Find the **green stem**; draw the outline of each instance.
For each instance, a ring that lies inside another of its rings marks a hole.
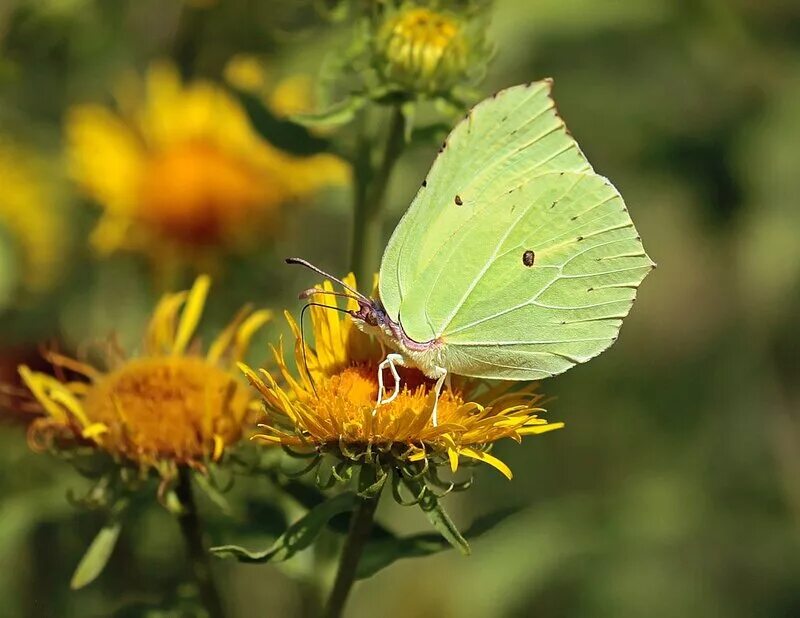
[[[222,603],[213,576],[208,554],[203,543],[203,536],[191,483],[191,470],[186,467],[180,467],[176,493],[184,511],[179,515],[178,519],[185,543],[188,556],[198,588],[200,598],[210,618],[224,618]]]
[[[363,139],[359,145],[358,160],[356,166],[355,202],[352,237],[351,268],[355,275],[359,286],[367,293],[371,292],[371,286],[374,274],[377,271],[383,244],[383,227],[384,207],[388,183],[393,169],[403,150],[405,144],[404,131],[404,118],[399,105],[392,109],[388,135],[382,160],[377,170],[371,166],[369,142]]]
[[[373,496],[361,497],[351,517],[349,529],[341,555],[334,585],[328,601],[325,613],[326,618],[340,618],[355,580],[359,561],[369,538],[379,500],[379,493]],[[359,480],[359,488],[369,487],[375,479],[375,468],[369,464],[363,464]]]

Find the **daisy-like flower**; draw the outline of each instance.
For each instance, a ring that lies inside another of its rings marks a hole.
[[[180,466],[203,470],[208,462],[219,460],[225,450],[241,438],[245,425],[257,403],[234,369],[234,363],[241,361],[255,332],[271,318],[271,312],[244,307],[202,355],[193,337],[202,313],[210,284],[208,276],[199,276],[190,291],[165,295],[158,304],[149,324],[140,355],[126,358],[114,345],[109,344],[106,370],[53,352],[46,355],[56,370],[55,376],[33,371],[23,364],[19,369],[22,380],[38,403],[44,408],[45,415],[32,423],[29,436],[34,449],[67,443],[88,444],[108,453],[125,465],[131,465],[145,472],[155,468],[166,481],[174,479]],[[82,378],[68,380],[65,374]]]
[[[485,63],[489,54],[481,34],[477,33],[467,20],[453,12],[408,4],[390,13],[379,27],[375,39],[376,55],[378,59],[377,68],[386,81],[407,90],[429,95],[445,92],[457,84],[468,80],[476,67]]]
[[[212,249],[243,249],[275,229],[281,214],[289,204],[308,199],[325,186],[346,184],[350,170],[342,160],[327,154],[298,157],[277,149],[255,132],[242,106],[230,94],[206,80],[184,84],[173,65],[157,64],[151,67],[143,81],[131,76],[117,91],[118,111],[98,105],[80,105],[69,110],[65,126],[71,175],[82,189],[103,208],[103,215],[92,240],[101,253],[120,249],[139,250],[159,261],[184,255],[203,257]]]
[[[278,444],[294,449],[331,453],[346,461],[356,462],[371,459],[380,465],[401,469],[434,468],[444,462],[455,472],[463,460],[476,460],[493,466],[508,478],[512,476],[509,466],[488,452],[493,443],[503,438],[510,438],[519,442],[523,436],[539,434],[563,427],[563,423],[551,423],[540,417],[542,395],[535,393],[535,384],[510,393],[508,383],[490,387],[476,380],[454,378],[452,388],[444,391],[438,400],[438,425],[432,421],[435,393],[432,382],[417,370],[399,368],[402,385],[399,395],[390,403],[376,407],[378,365],[385,355],[379,343],[357,329],[348,314],[312,305],[311,314],[315,347],[305,345],[298,325],[287,312],[286,316],[295,338],[295,370],[291,370],[282,347],[274,350],[280,376],[242,366],[250,382],[263,396],[267,417],[263,433],[254,437],[268,444]],[[349,300],[344,309],[357,310],[355,301]],[[351,274],[344,282],[355,289],[355,281]],[[322,289],[329,292],[333,289],[326,281]]]
[[[60,271],[66,246],[64,228],[64,218],[58,206],[57,192],[44,163],[27,149],[0,137],[0,254],[0,310],[22,293],[33,294],[45,292],[55,281]]]

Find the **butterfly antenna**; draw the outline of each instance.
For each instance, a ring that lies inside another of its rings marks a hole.
[[[315,385],[314,379],[308,367],[307,358],[304,330],[304,318],[306,310],[312,305],[308,304],[302,308],[300,318],[301,345],[304,369],[312,387],[315,397],[319,398]]]
[[[298,295],[299,299],[304,300],[312,297],[316,295],[327,295],[350,299],[358,300],[360,299],[347,292],[340,292],[332,290],[325,290],[314,287],[303,291]]]
[[[313,377],[308,367],[304,330],[304,317],[306,312],[309,308],[314,306],[337,311],[344,313],[350,314],[350,312],[336,306],[332,306],[314,302],[310,302],[302,307],[300,318],[301,345],[303,361],[303,366],[311,384],[314,394],[318,399],[318,395]]]
[[[358,299],[364,302],[371,304],[371,300],[341,280],[331,275],[302,258],[291,257],[284,260],[288,264],[297,264],[305,267],[328,279],[329,280],[339,284]]]

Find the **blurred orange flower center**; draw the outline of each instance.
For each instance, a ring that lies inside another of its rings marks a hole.
[[[139,218],[173,237],[201,244],[212,244],[222,240],[228,230],[234,229],[249,217],[265,199],[263,180],[256,169],[246,161],[209,143],[197,140],[176,144],[149,158],[146,172],[142,176]]]
[[[89,421],[102,424],[109,428],[103,439],[110,451],[120,453],[134,460],[159,456],[177,460],[195,460],[237,440],[241,431],[241,419],[245,416],[249,399],[246,388],[232,378],[230,374],[200,358],[175,356],[131,360],[121,368],[103,377],[87,392],[84,407]]]

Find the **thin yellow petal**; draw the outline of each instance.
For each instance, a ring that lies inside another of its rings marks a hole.
[[[566,425],[562,422],[558,422],[556,423],[552,423],[545,425],[524,426],[516,431],[521,435],[536,435],[545,433],[562,428]]]
[[[212,279],[207,275],[202,275],[197,277],[193,286],[189,293],[178,327],[172,350],[173,355],[179,355],[184,352],[196,329],[201,317]]]
[[[82,430],[82,437],[89,439],[94,439],[108,432],[109,428],[103,423],[96,422],[89,425]]]
[[[246,353],[253,335],[265,324],[271,320],[273,316],[273,312],[266,310],[261,310],[255,312],[244,321],[238,330],[235,337],[235,357],[237,361],[240,361]]]
[[[511,480],[513,475],[509,467],[499,459],[485,452],[463,446],[460,450],[460,454],[481,461],[490,465],[503,474],[507,479]]]
[[[50,395],[51,399],[65,408],[77,419],[82,427],[89,427],[91,424],[85,413],[82,405],[76,397],[62,384],[57,382],[53,385]]]
[[[214,443],[214,447],[212,457],[213,461],[219,461],[223,453],[224,449],[224,442],[221,436],[215,434],[213,437]]]
[[[239,310],[233,319],[211,344],[206,357],[209,362],[213,364],[217,363],[226,352],[232,343],[239,327],[250,313],[252,307],[248,305]]]
[[[48,376],[32,371],[25,365],[20,365],[18,371],[23,381],[37,400],[45,409],[48,414],[55,420],[64,423],[68,422],[68,418],[66,413],[63,408],[53,401],[48,394],[47,381]]]
[[[148,324],[145,349],[147,354],[152,355],[167,353],[172,349],[174,341],[175,321],[181,306],[187,298],[187,291],[178,293],[165,295],[158,303]]]
[[[457,471],[458,467],[459,460],[457,451],[452,448],[448,448],[447,452],[449,460],[451,470],[454,474]]]

